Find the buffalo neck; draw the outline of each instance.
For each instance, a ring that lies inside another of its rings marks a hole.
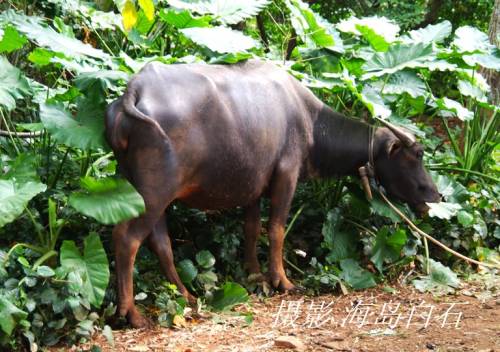
[[[330,177],[352,175],[357,175],[359,167],[365,164],[368,161],[370,125],[356,119],[350,118],[335,112],[325,104],[314,121],[313,130],[313,136],[314,140],[310,157],[311,165],[315,173],[322,177]]]

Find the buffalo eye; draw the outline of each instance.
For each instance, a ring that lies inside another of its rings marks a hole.
[[[418,150],[420,151],[417,151],[416,156],[419,160],[422,160],[423,156],[423,154],[424,154],[422,150]]]

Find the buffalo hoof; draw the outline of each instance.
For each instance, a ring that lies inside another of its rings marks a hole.
[[[285,275],[283,275],[268,273],[268,281],[272,286],[273,288],[277,289],[282,292],[293,292],[298,289],[297,288],[293,283],[291,283]]]
[[[146,328],[148,329],[153,327],[154,326],[153,322],[142,315],[138,312],[136,308],[132,309],[127,315],[127,319],[129,323],[133,328],[140,329]]]

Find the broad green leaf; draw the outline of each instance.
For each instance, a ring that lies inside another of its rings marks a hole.
[[[401,222],[401,218],[386,204],[378,194],[374,194],[373,198],[370,202],[371,207],[374,213],[388,218],[393,222],[397,223]],[[406,212],[405,211],[403,207],[398,204],[396,204],[397,207],[404,213]]]
[[[370,259],[381,273],[383,270],[383,266],[385,262],[394,262],[400,257],[401,251],[406,242],[407,238],[406,233],[404,229],[399,229],[390,234],[387,227],[382,227],[377,233],[376,239],[372,251],[372,255]]]
[[[337,208],[328,213],[325,222],[323,223],[322,232],[323,238],[322,247],[326,248],[330,251],[327,256],[327,260],[332,263],[337,262],[343,259],[355,257],[357,256],[357,252],[358,236],[349,231],[341,230],[342,220],[339,208]]]
[[[460,204],[452,203],[441,202],[439,203],[426,203],[429,207],[429,211],[428,213],[430,217],[436,217],[442,219],[450,220],[454,216],[456,215],[458,211],[462,208]]]
[[[65,57],[76,58],[84,58],[89,57],[104,60],[108,60],[109,56],[101,50],[95,48],[76,39],[68,37],[55,31],[52,27],[47,27],[45,23],[40,17],[32,16],[27,16],[16,13],[12,10],[8,10],[1,14],[0,18],[15,25],[16,29],[27,37],[39,46],[47,48],[55,52],[63,53]]]
[[[115,224],[133,218],[137,217],[143,213],[145,209],[144,201],[142,197],[129,182],[123,179],[110,178],[96,179],[90,177],[86,177],[81,180],[82,191],[72,193],[69,198],[69,204],[80,212],[95,219],[104,224]]]
[[[128,74],[122,71],[112,70],[98,70],[100,71],[82,73],[77,76],[74,81],[75,85],[80,91],[85,93],[92,90],[99,89],[99,91],[105,92],[110,89],[116,91],[117,86],[121,84],[122,86],[127,82],[129,78]]]
[[[210,64],[223,63],[228,63],[233,64],[244,60],[248,60],[254,56],[250,53],[246,53],[240,52],[238,53],[231,53],[225,54],[215,57],[212,58],[209,62]]]
[[[287,6],[291,13],[291,22],[296,32],[308,47],[316,47],[325,48],[339,52],[343,52],[343,47],[341,39],[339,35],[335,30],[333,26],[309,8],[309,5],[300,0],[286,0],[285,3]]]
[[[0,227],[15,220],[18,216],[22,214],[29,201],[38,194],[46,190],[46,185],[42,183],[31,181],[20,183],[18,184],[14,179],[6,180],[0,179]]]
[[[218,21],[224,24],[236,24],[248,18],[256,15],[271,2],[268,0],[254,0],[250,1],[246,0],[177,0],[168,0],[169,5],[175,8],[187,10],[203,15],[210,14]]]
[[[104,126],[102,116],[78,116],[81,118],[75,118],[60,105],[56,105],[40,104],[40,118],[44,126],[58,142],[69,146],[79,148],[84,150],[91,149],[104,148],[104,143],[103,134]]]
[[[423,28],[422,28],[408,32],[402,39],[404,43],[411,43],[420,42],[424,43],[437,42],[437,43],[441,42],[445,39],[450,35],[452,30],[452,24],[446,20],[436,24],[431,24]]]
[[[461,183],[457,182],[450,177],[434,173],[431,173],[433,179],[439,192],[444,198],[447,202],[451,203],[455,203],[459,204],[464,202],[468,199],[469,195],[467,190]]]
[[[475,66],[478,65],[483,67],[489,69],[500,71],[500,54],[498,50],[496,50],[495,53],[489,54],[479,54],[465,55],[462,57],[465,63],[471,66]]]
[[[10,53],[21,48],[26,44],[27,40],[25,36],[19,34],[19,32],[12,26],[9,25],[4,29],[3,36],[0,41],[0,53],[6,52]]]
[[[466,80],[459,80],[458,83],[458,88],[460,92],[462,95],[471,97],[479,101],[483,102],[487,102],[487,97],[485,93],[477,86],[471,83],[470,81]]]
[[[372,116],[377,117],[384,119],[390,116],[392,112],[390,108],[386,106],[382,98],[378,92],[374,90],[371,86],[365,85],[359,97],[362,102],[368,109],[372,115]]]
[[[383,94],[389,94],[400,95],[404,93],[408,94],[414,98],[425,95],[426,91],[426,87],[424,81],[417,76],[414,72],[405,70],[397,72],[389,76],[388,80],[382,79],[376,82],[372,83],[371,82],[371,86],[377,89]]]
[[[442,110],[453,113],[455,115],[462,121],[472,120],[474,117],[474,113],[461,105],[460,103],[454,100],[445,97],[436,100],[437,106]]]
[[[376,285],[373,274],[366,270],[361,267],[358,262],[353,259],[345,259],[340,262],[340,266],[342,271],[340,275],[341,279],[342,279],[354,289],[362,289],[372,287]]]
[[[181,11],[177,11],[172,9],[162,9],[159,15],[160,19],[176,28],[181,29],[195,27],[210,27],[211,16],[193,17],[189,11],[185,10]]]
[[[62,54],[41,48],[35,48],[28,56],[28,60],[32,62],[36,65],[42,67],[40,66],[45,66],[51,63],[53,58],[57,56],[62,57],[60,58],[64,57]]]
[[[455,37],[452,44],[458,51],[463,52],[473,52],[478,51],[482,52],[487,53],[494,49],[494,46],[489,42],[488,35],[476,28],[469,26],[463,26],[458,28],[455,32]]]
[[[383,38],[386,42],[391,43],[395,41],[398,35],[400,30],[399,26],[392,21],[384,17],[379,17],[375,16],[371,17],[358,18],[354,16],[350,18],[342,21],[336,26],[340,31],[350,33],[357,35],[363,34],[359,30],[359,25],[362,28],[367,28],[371,29],[374,33]]]
[[[209,303],[212,308],[217,311],[224,311],[229,310],[238,304],[244,303],[248,301],[248,295],[247,291],[243,287],[236,283],[230,282],[226,282],[222,287],[222,288],[214,292],[213,296]]]
[[[131,0],[127,0],[123,8],[121,13],[122,15],[123,26],[126,31],[130,31],[134,26],[137,22],[138,18],[138,15],[134,4]]]
[[[474,220],[474,216],[468,212],[464,210],[459,210],[457,214],[457,219],[460,224],[465,227],[468,227],[473,224]]]
[[[182,282],[187,285],[190,285],[194,279],[195,279],[198,274],[198,270],[197,269],[191,260],[187,259],[183,259],[185,260],[180,261],[177,266],[177,271]]]
[[[74,271],[79,273],[83,281],[81,293],[94,307],[99,308],[103,301],[105,293],[109,280],[110,274],[107,256],[100,239],[96,233],[92,233],[84,239],[84,244],[83,257],[73,241],[63,241],[60,251],[60,260],[61,266],[69,272]]]
[[[28,317],[28,313],[18,308],[13,304],[9,298],[3,295],[0,295],[0,327],[4,333],[10,336],[19,322],[20,321],[25,319]]]
[[[179,31],[194,42],[200,45],[205,46],[211,50],[220,53],[234,53],[248,50],[256,46],[256,42],[252,38],[245,35],[241,32],[222,26],[217,27],[203,28],[200,27],[186,28]]]
[[[406,68],[410,68],[425,67],[435,59],[435,55],[432,44],[419,43],[410,45],[397,43],[398,44],[391,45],[387,52],[379,52],[374,55],[371,60],[366,62],[363,68],[367,73],[363,75],[363,79],[367,79],[373,77],[378,77],[387,74],[391,74]]]
[[[421,278],[422,279],[417,279],[412,282],[416,289],[423,293],[428,291],[438,293],[450,293],[454,292],[454,289],[460,287],[460,282],[456,274],[447,267],[440,263],[429,258],[430,274]]]
[[[202,267],[206,269],[213,267],[216,261],[214,256],[207,250],[202,250],[196,254],[196,260],[198,264]]]
[[[153,0],[138,0],[139,6],[144,12],[148,20],[153,21],[154,17],[154,13],[155,9],[154,5]]]
[[[379,52],[383,52],[387,51],[390,45],[385,39],[382,35],[377,34],[372,28],[363,25],[357,24],[356,28],[358,31],[368,42],[373,48],[375,50]]]
[[[28,81],[19,69],[10,64],[10,63],[4,56],[0,56],[0,107],[3,107],[7,110],[13,110],[16,105],[16,99],[20,99],[30,94],[31,90]]]
[[[53,269],[47,266],[42,266],[39,266],[36,271],[39,276],[47,278],[47,277],[51,277],[55,275],[55,273]]]

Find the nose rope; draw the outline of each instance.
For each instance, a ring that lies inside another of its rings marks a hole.
[[[473,259],[461,254],[445,245],[419,228],[402,212],[390,201],[382,191],[382,187],[378,187],[378,191],[382,198],[397,215],[407,223],[410,228],[422,236],[453,255],[467,262],[475,264],[484,267],[500,269],[500,264],[484,263]],[[368,135],[368,162],[358,169],[360,175],[363,188],[369,201],[373,200],[370,183],[372,179],[377,186],[379,186],[375,176],[374,161],[373,149],[375,128],[370,125]]]

